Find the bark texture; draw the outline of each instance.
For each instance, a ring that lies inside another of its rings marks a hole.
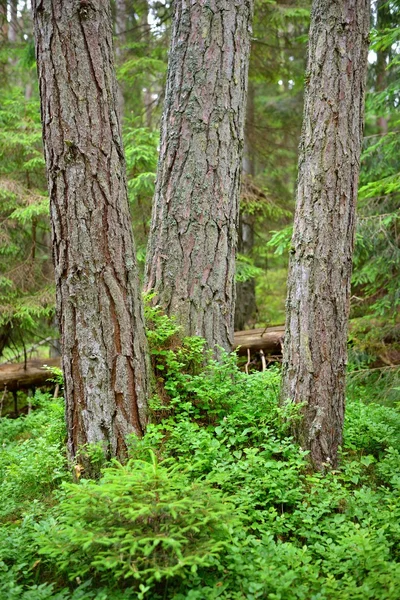
[[[61,328],[69,454],[73,460],[80,445],[88,443],[101,443],[109,456],[125,457],[126,435],[130,433],[141,435],[146,425],[146,402],[148,391],[148,367],[142,309],[127,198],[124,157],[117,111],[117,87],[113,63],[111,18],[108,0],[34,0],[33,5],[44,142],[51,210],[53,253],[56,280],[58,317]]]
[[[233,343],[235,288],[234,277],[240,179],[253,0],[177,0],[174,4],[174,21],[161,135],[160,154],[146,269],[146,288],[155,290],[157,302],[171,315],[176,315],[186,335],[203,336],[211,349],[218,345],[230,351]]]
[[[283,398],[298,403],[304,402],[303,417],[295,432],[300,443],[310,451],[312,463],[320,470],[327,464],[337,464],[337,451],[342,439],[345,399],[345,373],[347,358],[347,337],[356,203],[362,138],[369,24],[369,0],[314,0],[311,20],[303,128],[299,152],[299,167],[296,210],[288,280],[287,315],[284,349]]]

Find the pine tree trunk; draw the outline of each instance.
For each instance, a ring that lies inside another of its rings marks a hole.
[[[8,38],[8,31],[7,8],[7,0],[0,0],[0,35],[0,39],[2,43]]]
[[[18,16],[18,0],[12,0],[9,2],[10,10],[10,20],[8,30],[8,38],[9,42],[14,43],[17,41]]]
[[[252,278],[245,281],[238,281],[236,284],[235,324],[236,331],[245,329],[256,315],[257,309],[255,293],[255,280]],[[238,249],[239,253],[245,256],[251,257],[252,252],[254,245],[254,237],[255,215],[245,211],[247,210],[245,206],[240,213],[238,231],[239,236],[238,243]]]
[[[257,311],[255,287],[255,280],[252,278],[245,281],[236,281],[236,295],[234,327],[236,331],[243,330],[254,317]],[[243,194],[239,211],[238,234],[238,252],[243,255],[251,257],[254,245],[254,237],[255,215],[253,210],[246,211],[246,204],[243,200]],[[244,148],[242,166],[243,173],[251,177],[255,176],[254,153],[251,147],[251,138],[249,132],[254,123],[254,101],[255,91],[253,82],[249,81],[248,90]]]
[[[381,92],[385,90],[387,85],[387,73],[386,69],[388,64],[387,60],[390,52],[386,49],[384,50],[380,49],[377,51],[376,74],[376,78],[375,87],[377,92]],[[377,5],[377,28],[379,32],[390,27],[391,22],[390,13],[390,9],[387,0],[378,0]],[[377,125],[380,134],[384,135],[388,133],[388,119],[381,115],[377,119]]]
[[[115,53],[118,66],[123,62],[123,58],[125,53],[123,47],[126,42],[126,32],[128,28],[127,19],[127,13],[126,0],[115,0],[115,36],[116,34]],[[125,102],[124,95],[124,82],[120,81],[118,85],[118,113],[121,124],[123,123]]]
[[[369,24],[369,0],[314,0],[310,32],[303,129],[300,143],[297,200],[288,281],[287,317],[285,337],[282,398],[298,403],[304,402],[303,419],[296,427],[295,433],[300,443],[310,451],[311,459],[316,468],[322,469],[326,463],[336,466],[338,447],[341,443],[344,414],[348,319],[356,202],[362,139]]]
[[[118,57],[121,53],[122,47],[125,42],[126,35],[125,34],[128,28],[127,23],[127,11],[126,0],[115,0],[115,33],[118,38],[115,51]]]
[[[216,344],[228,350],[232,349],[235,296],[235,258],[237,239],[238,208],[245,109],[253,0],[229,2],[225,0],[195,1],[177,0],[174,4],[174,20],[160,148],[160,155],[146,267],[146,288],[155,290],[157,302],[171,315],[175,314],[186,335],[197,335],[205,338],[209,347],[214,349]]]
[[[142,435],[146,424],[146,403],[149,385],[145,334],[126,187],[125,166],[117,108],[117,87],[113,63],[111,15],[108,0],[34,0],[33,5],[44,142],[51,210],[53,253],[56,277],[58,316],[61,328],[69,454],[74,460],[81,445],[100,442],[109,456],[126,457],[126,434]]]
[[[144,42],[149,50],[151,49],[151,30],[149,22],[149,14],[150,10],[147,1],[142,3],[142,15],[138,24],[141,30],[141,41]],[[152,116],[153,102],[151,88],[151,78],[149,77],[146,83],[146,88],[143,89],[143,102],[145,115],[145,126],[152,130]]]

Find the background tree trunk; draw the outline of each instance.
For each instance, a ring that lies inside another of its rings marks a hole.
[[[18,16],[18,0],[12,0],[9,2],[10,10],[10,20],[8,30],[8,39],[11,43],[15,43],[17,40]]]
[[[139,21],[139,25],[141,29],[141,39],[146,43],[148,48],[151,49],[151,30],[149,22],[149,7],[148,2],[144,1],[142,4],[142,16]],[[150,84],[151,79],[149,77],[149,81],[146,84],[146,86],[143,90],[143,103],[145,110],[145,122],[146,126],[150,129],[152,128],[152,105],[153,101],[152,99],[151,82]]]
[[[380,49],[377,51],[376,74],[376,91],[381,92],[385,90],[387,86],[387,71],[389,52],[388,48],[384,50]],[[390,27],[391,23],[390,7],[387,0],[377,0],[377,23],[376,27],[380,31]],[[377,119],[378,132],[383,135],[388,134],[388,122],[386,117],[381,115]]]
[[[127,21],[127,11],[126,0],[115,0],[115,33],[118,38],[118,42],[115,51],[118,57],[121,53],[122,47],[126,40],[126,32],[128,28]]]
[[[255,279],[251,278],[244,281],[236,281],[236,288],[235,317],[234,321],[235,331],[244,329],[255,316],[257,311],[255,288]],[[245,206],[240,212],[238,231],[239,236],[238,243],[238,251],[245,256],[251,256],[254,245],[254,229],[255,215],[247,211]]]
[[[117,87],[113,63],[111,15],[108,1],[34,0],[33,5],[44,142],[51,207],[53,250],[56,277],[58,318],[61,326],[69,454],[74,460],[80,445],[101,442],[108,456],[124,457],[126,453],[126,435],[130,433],[141,435],[146,425],[146,402],[148,394],[148,367],[142,309],[127,198],[124,157],[117,111]]]
[[[146,288],[156,290],[157,301],[169,315],[176,315],[186,335],[203,336],[212,349],[217,344],[228,350],[232,349],[235,299],[235,260],[243,135],[253,1],[199,0],[189,3],[183,0],[174,2],[174,21],[161,137],[160,154],[146,269]]]
[[[243,330],[256,313],[257,309],[256,301],[255,282],[254,277],[244,281],[236,281],[236,292],[235,315],[234,324],[235,330]],[[254,210],[246,211],[246,204],[243,200],[243,194],[239,212],[238,233],[238,253],[251,257],[254,245],[254,233],[255,217]],[[251,177],[255,177],[254,152],[251,147],[251,140],[249,132],[254,122],[254,84],[249,80],[247,103],[244,150],[242,165],[243,173]]]
[[[0,0],[0,24],[1,38],[1,42],[4,43],[5,39],[8,39],[8,30],[7,9],[7,0]]]
[[[303,128],[300,147],[297,201],[288,280],[287,317],[284,350],[284,364],[282,397],[297,403],[306,402],[303,411],[304,418],[298,425],[295,432],[300,443],[311,452],[312,463],[320,470],[325,463],[336,464],[338,447],[341,443],[344,413],[348,319],[356,202],[363,126],[364,100],[370,12],[368,0],[315,0],[312,8]]]
[[[126,32],[128,28],[127,20],[127,13],[126,0],[115,0],[115,33],[116,37],[115,44],[115,52],[117,63],[121,64],[125,53],[123,47],[126,42]],[[118,104],[119,118],[121,123],[123,122],[124,114],[124,87],[123,82],[119,82],[118,87]]]

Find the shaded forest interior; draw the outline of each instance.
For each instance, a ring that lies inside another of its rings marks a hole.
[[[284,323],[287,263],[291,237],[297,164],[297,150],[301,127],[309,4],[259,3],[256,7],[253,28],[247,103],[236,274],[235,330],[263,328]],[[3,3],[2,15],[1,168],[0,176],[1,228],[0,349],[4,362],[23,356],[24,348],[35,346],[35,352],[28,357],[48,358],[50,346],[43,340],[57,338],[57,325],[54,313],[53,273],[46,187],[30,8],[29,4]],[[351,301],[350,363],[356,368],[372,365],[396,366],[399,347],[398,303],[399,249],[398,116],[397,3],[375,2],[372,6],[373,33],[369,56],[366,113]],[[129,2],[117,2],[113,7],[115,46],[120,92],[120,105],[127,165],[128,189],[139,266],[143,269],[150,221],[157,157],[160,118],[163,104],[168,45],[171,33],[171,10],[168,4],[138,2],[133,9]],[[395,388],[398,375],[393,368]]]
[[[156,0],[0,0],[0,600],[398,600],[400,585],[400,222],[400,0]]]

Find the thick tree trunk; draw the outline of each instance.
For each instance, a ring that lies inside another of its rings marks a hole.
[[[69,454],[74,459],[80,446],[89,443],[101,443],[109,456],[125,457],[126,437],[130,432],[141,436],[146,424],[146,403],[148,392],[148,363],[140,293],[127,198],[124,157],[117,111],[117,87],[113,63],[111,15],[108,0],[35,0],[33,4],[44,141],[51,209],[53,252],[56,277],[58,318],[61,328]]]
[[[241,162],[253,0],[229,2],[225,0],[178,0],[174,3],[175,11],[161,139],[161,146],[146,269],[146,288],[155,290],[157,302],[171,315],[176,315],[186,335],[204,336],[209,347],[214,348],[216,344],[230,351],[233,343],[235,288],[234,278]]]
[[[297,200],[288,281],[287,316],[284,349],[284,364],[282,397],[297,403],[305,403],[302,420],[298,425],[295,432],[300,443],[310,451],[312,463],[321,470],[326,463],[335,465],[337,461],[337,450],[342,441],[350,286],[359,164],[362,139],[369,24],[369,0],[314,0],[311,21],[303,128],[300,147]]]

